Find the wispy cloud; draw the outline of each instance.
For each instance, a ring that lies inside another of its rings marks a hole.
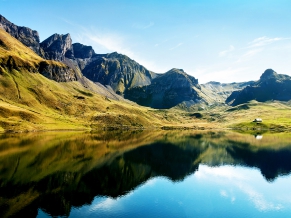
[[[89,45],[92,45],[96,53],[105,53],[116,52],[129,56],[129,57],[145,67],[150,70],[156,71],[158,69],[154,61],[150,61],[142,57],[133,47],[128,38],[125,37],[120,34],[114,32],[90,30],[84,29],[84,31],[76,37],[79,42],[82,43]]]
[[[76,23],[74,23],[64,18],[60,17],[59,18],[59,19],[68,24],[77,28],[78,32],[72,36],[76,41],[84,44],[93,46],[96,51],[94,52],[101,53],[112,52],[116,51],[120,53],[125,54],[129,56],[134,56],[135,53],[133,52],[124,36],[123,37],[120,33],[109,30],[103,29],[97,29],[93,27],[89,28],[83,26]]]
[[[251,187],[246,184],[238,184],[239,188],[245,193],[247,194],[249,198],[253,203],[258,210],[263,211],[269,211],[280,210],[284,208],[281,204],[277,204],[266,200],[263,194],[260,193],[255,190]]]
[[[126,39],[119,34],[117,33],[101,31],[87,31],[89,30],[85,31],[81,34],[82,39],[86,38],[85,39],[90,41],[93,45],[96,48],[107,52],[111,52],[116,51],[123,54],[133,57],[135,54],[126,42]]]
[[[148,23],[150,24],[143,25],[138,23],[134,23],[132,26],[133,28],[140,29],[147,29],[153,26],[154,26],[155,23],[153,22]]]
[[[169,40],[167,39],[164,40],[159,43],[157,43],[153,46],[157,47],[163,44]]]
[[[291,38],[285,38],[279,37],[271,38],[264,36],[262,37],[260,37],[253,40],[252,42],[248,43],[248,48],[260,47],[268,45],[273,43],[276,42],[284,40],[287,40]]]
[[[231,45],[230,45],[229,49],[219,52],[219,57],[223,57],[227,55],[229,53],[235,50],[235,47]]]
[[[107,198],[91,206],[90,207],[90,212],[93,212],[99,209],[109,209],[117,205],[117,201],[113,199],[109,198]]]
[[[235,63],[239,63],[244,62],[249,60],[256,55],[264,50],[263,48],[255,48],[251,49],[247,51],[243,54],[240,57]]]
[[[173,50],[181,46],[182,45],[184,44],[182,43],[180,43],[175,46],[169,49],[169,50]]]

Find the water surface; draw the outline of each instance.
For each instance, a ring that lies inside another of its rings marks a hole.
[[[158,131],[111,131],[107,132],[84,133],[80,132],[54,132],[31,134],[0,135],[0,217],[22,216],[29,217],[194,217],[286,217],[291,215],[291,176],[291,134],[257,134],[251,135],[228,132]]]

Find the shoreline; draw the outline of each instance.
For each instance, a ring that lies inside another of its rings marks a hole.
[[[126,131],[131,130],[161,130],[165,131],[174,130],[192,130],[205,131],[209,130],[220,131],[230,131],[246,133],[250,132],[251,134],[253,131],[265,133],[266,132],[276,133],[283,132],[291,132],[291,128],[280,128],[276,129],[272,128],[259,128],[241,127],[243,128],[222,127],[212,126],[214,127],[196,126],[162,126],[156,127],[158,126],[140,127],[118,126],[101,126],[103,127],[95,128],[79,128],[73,129],[75,128],[62,129],[58,128],[54,129],[46,129],[22,130],[12,129],[4,130],[6,129],[0,130],[0,134],[13,134],[30,133],[53,132],[82,132],[103,131],[107,131],[122,130]]]

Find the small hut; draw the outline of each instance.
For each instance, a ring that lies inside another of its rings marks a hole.
[[[253,122],[260,123],[262,122],[262,119],[261,118],[257,118],[253,120]]]

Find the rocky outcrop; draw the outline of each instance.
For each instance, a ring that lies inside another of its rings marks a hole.
[[[92,46],[87,46],[79,43],[75,43],[71,46],[73,46],[74,53],[74,57],[77,58],[83,59],[90,58],[95,55],[95,51],[93,50]]]
[[[181,69],[173,69],[165,73],[160,75],[153,79],[150,85],[135,87],[131,88],[125,92],[125,98],[136,102],[141,105],[161,109],[171,108],[184,101],[188,101],[199,102],[201,99],[198,92],[196,91],[201,89],[200,85],[198,84],[198,80],[191,76],[187,74]]]
[[[87,78],[95,82],[98,82],[104,85],[110,85],[117,94],[123,94],[125,90],[135,87],[139,86],[143,86],[151,84],[152,79],[156,78],[156,74],[148,70],[144,67],[128,57],[124,55],[114,52],[114,53],[102,55],[95,55],[92,61],[86,66],[82,72]]]
[[[65,82],[76,81],[77,79],[76,74],[72,69],[67,66],[63,65],[59,65],[55,63],[49,63],[48,61],[44,61],[39,64],[39,73],[48,78],[54,80],[58,82]]]
[[[14,24],[9,21],[4,17],[1,14],[0,17],[0,28],[4,29],[5,31],[31,49],[36,53],[40,55],[41,55],[40,47],[39,42],[39,36],[38,32],[29,28],[25,27],[21,27]]]
[[[260,102],[263,102],[271,100],[287,101],[291,100],[291,77],[287,75],[277,74],[273,69],[267,69],[262,75],[258,81],[253,84],[246,87],[242,90],[237,93],[235,93],[228,98],[225,102],[230,102],[231,105],[235,106],[239,104],[245,103],[252,100],[256,100]]]
[[[58,34],[54,34],[42,42],[41,43],[40,45],[44,52],[44,58],[51,60],[64,61],[65,57],[70,58],[74,58],[74,53],[72,44],[72,40],[70,36],[70,34],[62,35]]]

